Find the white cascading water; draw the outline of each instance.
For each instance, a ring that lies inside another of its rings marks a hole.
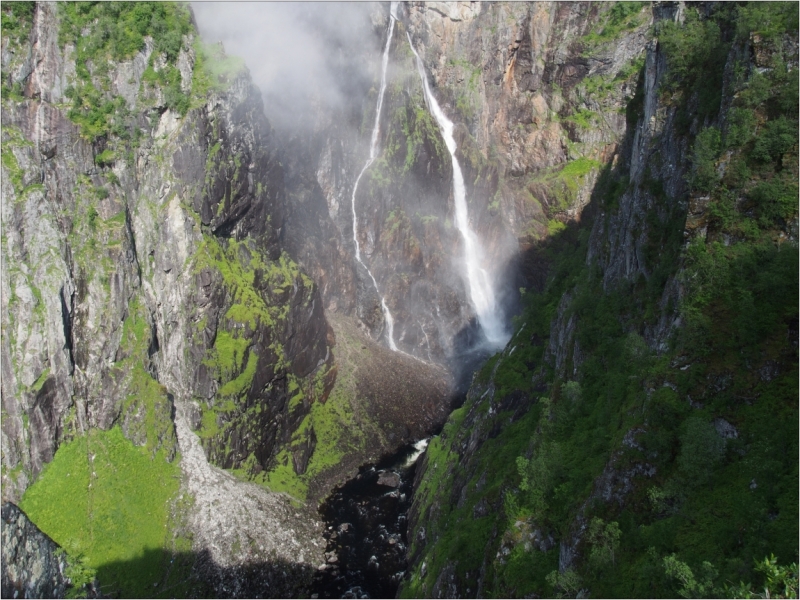
[[[509,338],[500,315],[489,275],[481,265],[484,259],[484,252],[479,239],[469,226],[469,221],[464,180],[460,165],[456,157],[457,146],[453,134],[453,124],[444,113],[430,90],[422,61],[407,33],[409,43],[416,59],[417,68],[422,81],[426,103],[437,122],[452,160],[455,215],[456,226],[463,238],[466,270],[470,299],[477,315],[478,321],[490,345],[496,349],[505,345]]]
[[[404,468],[408,468],[412,466],[422,454],[426,449],[430,441],[430,438],[427,438],[420,440],[413,444],[414,449],[412,453],[407,458],[403,465]]]
[[[353,218],[353,238],[355,246],[355,253],[357,261],[364,267],[370,277],[381,300],[381,306],[386,326],[387,339],[390,349],[394,351],[398,350],[394,340],[394,321],[384,298],[380,293],[376,280],[367,266],[361,258],[358,236],[358,224],[356,208],[356,193],[361,178],[377,157],[381,110],[386,86],[386,77],[390,47],[396,18],[396,2],[391,2],[390,19],[388,36],[382,58],[382,72],[374,125],[371,138],[369,157],[355,181],[351,199]]]

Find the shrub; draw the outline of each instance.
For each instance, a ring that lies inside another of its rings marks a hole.
[[[768,226],[777,218],[788,220],[798,212],[798,186],[796,181],[788,177],[774,177],[769,180],[761,182],[748,193],[748,197],[755,203],[761,219],[761,226]]]
[[[726,589],[728,597],[745,598],[749,599],[756,598],[798,598],[798,567],[797,562],[787,566],[778,565],[777,558],[773,555],[760,561],[756,561],[755,571],[763,575],[764,580],[761,592],[753,590],[751,585],[742,583],[736,587]]]
[[[676,555],[672,554],[663,558],[663,567],[668,577],[677,580],[680,585],[678,592],[681,597],[688,598],[702,598],[720,594],[718,590],[714,588],[714,581],[718,574],[716,570],[709,561],[704,561],[697,576],[687,564],[679,560]]]
[[[714,468],[722,459],[725,453],[725,442],[717,433],[713,426],[708,422],[698,417],[693,417],[686,420],[684,432],[680,437],[681,449],[678,459],[679,469],[691,485],[702,485],[708,481]]]
[[[589,562],[592,567],[597,570],[607,567],[609,564],[614,565],[616,561],[615,556],[619,548],[621,535],[621,531],[617,522],[606,523],[598,517],[595,517],[590,521],[587,538],[592,547],[589,556]]]
[[[110,165],[114,162],[116,157],[114,152],[110,149],[106,149],[95,157],[95,163],[99,166],[106,166]]]
[[[96,225],[97,217],[100,215],[94,206],[90,206],[88,214],[88,223],[91,230],[93,231],[96,229]]]
[[[756,142],[751,155],[754,160],[764,163],[771,161],[780,161],[783,155],[798,144],[798,126],[797,121],[792,121],[781,115],[779,118],[768,122],[757,138]]]
[[[711,127],[704,130],[697,135],[693,150],[693,173],[691,179],[692,186],[699,191],[707,193],[711,192],[716,185],[719,179],[716,166],[716,161],[721,150],[721,137],[719,129]]]
[[[756,120],[754,111],[742,108],[732,108],[728,114],[728,124],[725,139],[725,146],[729,148],[737,148],[742,146],[748,142],[755,132]]]

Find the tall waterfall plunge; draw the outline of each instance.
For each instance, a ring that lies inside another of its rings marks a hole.
[[[505,345],[509,338],[504,326],[499,306],[495,298],[489,273],[481,266],[485,259],[485,254],[479,239],[470,227],[463,174],[456,156],[457,147],[453,134],[454,125],[446,116],[431,92],[422,61],[413,45],[410,35],[407,33],[409,43],[416,59],[417,67],[422,81],[426,103],[437,122],[452,160],[455,219],[456,226],[464,239],[464,259],[470,299],[481,327],[490,345],[496,349]]]
[[[353,238],[355,246],[355,253],[357,261],[363,266],[370,277],[381,300],[381,306],[386,326],[386,334],[389,347],[394,351],[398,350],[394,340],[394,322],[384,297],[380,292],[377,282],[370,270],[361,258],[358,236],[358,221],[356,209],[356,195],[360,179],[377,157],[380,126],[380,118],[386,85],[386,77],[390,47],[395,23],[396,3],[391,2],[390,19],[388,36],[382,58],[382,72],[374,125],[372,132],[369,157],[357,178],[353,188],[351,201],[353,218]]]

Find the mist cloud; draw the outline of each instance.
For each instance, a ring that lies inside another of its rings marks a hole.
[[[331,108],[341,107],[347,100],[349,90],[371,83],[380,53],[380,40],[375,36],[372,20],[388,14],[388,7],[375,3],[321,2],[194,2],[192,6],[202,38],[207,43],[223,42],[227,54],[242,57],[263,94],[267,115],[275,125],[300,126],[307,121],[307,112],[316,104]]]

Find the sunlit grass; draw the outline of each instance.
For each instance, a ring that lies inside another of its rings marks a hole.
[[[168,548],[171,536],[168,526],[169,503],[179,489],[179,467],[176,461],[169,464],[159,452],[152,460],[146,448],[138,448],[125,438],[120,428],[116,427],[108,431],[93,430],[89,434],[61,446],[36,483],[28,489],[20,505],[34,523],[75,557],[83,555],[87,566],[97,569],[106,566],[104,580],[100,582],[105,590],[114,589],[123,597],[147,597],[153,594],[154,584],[160,581],[164,572],[163,553],[157,551]],[[138,561],[136,570],[126,569],[125,562]]]

